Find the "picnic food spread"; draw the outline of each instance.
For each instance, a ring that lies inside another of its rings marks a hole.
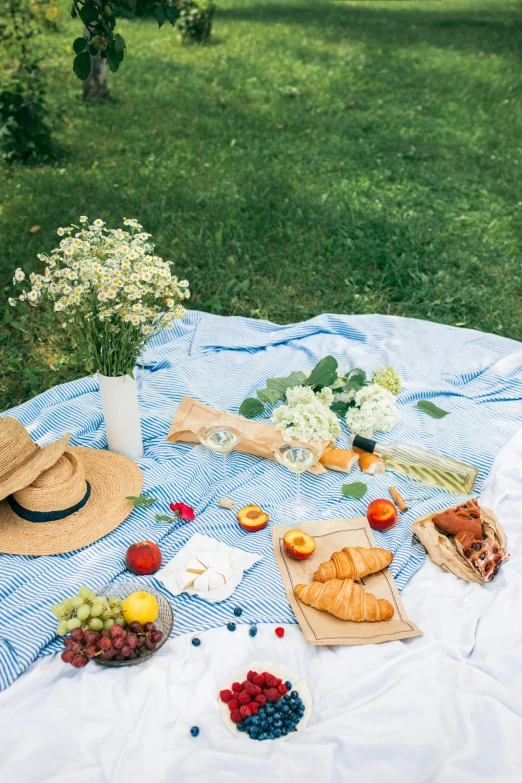
[[[350,436],[353,449],[336,448],[336,413],[372,436],[374,426],[393,427],[399,415],[394,396],[400,388],[391,377],[393,391],[378,384],[390,381],[390,373],[376,373],[371,384],[356,371],[340,374],[335,361],[326,356],[308,376],[297,372],[285,379],[269,379],[260,394],[261,405],[284,403],[271,418],[276,427],[218,411],[184,397],[169,433],[170,442],[200,443],[214,453],[225,454],[233,449],[200,436],[203,429],[221,438],[233,430],[233,447],[253,456],[275,460],[298,476],[306,469],[316,476],[315,502],[320,517],[321,475],[355,472],[365,480],[342,485],[342,497],[364,498],[370,484],[389,470],[458,492],[472,489],[478,471],[471,466],[403,442],[381,444],[362,433]],[[409,506],[395,486],[388,487],[392,500],[374,496],[366,507],[366,516],[311,522],[285,512],[286,526],[271,526],[274,555],[290,605],[309,644],[367,644],[419,636],[423,632],[409,620],[388,568],[395,557],[390,549],[376,544],[371,531],[377,531],[380,543],[394,526],[402,523]],[[67,552],[100,539],[121,523],[137,507],[150,515],[158,500],[142,492],[142,474],[132,459],[102,450],[70,446],[66,437],[39,448],[15,419],[0,419],[0,454],[10,454],[0,472],[0,547],[2,551],[37,555]],[[80,669],[92,660],[107,666],[133,665],[147,661],[171,634],[173,618],[165,593],[156,591],[146,582],[120,583],[116,580],[97,593],[85,585],[51,609],[58,622],[57,633],[63,637],[62,661]],[[225,602],[259,559],[214,537],[196,534],[170,561],[153,540],[136,541],[123,550],[127,571],[141,578],[153,575],[166,592],[213,605]],[[471,498],[451,508],[439,510],[413,523],[412,529],[434,561],[470,582],[490,583],[508,559],[503,531],[491,514]],[[260,740],[281,740],[306,726],[303,687],[295,689],[296,672],[284,679],[273,666],[253,667],[218,693],[224,721],[239,736]],[[213,504],[254,543],[269,524],[272,511],[252,501],[243,506],[234,498],[221,497]],[[153,512],[154,520],[190,524],[196,513],[187,503],[176,500],[168,505],[174,516]],[[233,634],[244,611],[236,605],[225,625]],[[245,400],[241,407],[250,415],[260,411],[254,400]],[[246,618],[252,640],[258,634],[258,624]],[[275,636],[284,641],[284,628],[277,626]],[[243,503],[257,494],[253,483]],[[189,731],[194,738],[201,732],[195,725]],[[197,648],[202,640],[194,636],[191,647]],[[376,405],[381,412],[372,420]]]

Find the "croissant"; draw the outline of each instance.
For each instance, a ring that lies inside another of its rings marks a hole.
[[[372,593],[366,593],[360,585],[351,580],[332,579],[325,583],[316,582],[306,585],[300,584],[295,586],[295,593],[303,603],[316,609],[326,611],[343,620],[351,620],[357,622],[367,621],[372,622],[390,619],[394,613],[392,605],[386,599],[377,599]]]
[[[332,579],[348,579],[357,580],[381,570],[389,565],[393,558],[392,552],[380,548],[346,547],[339,552],[333,553],[329,561],[322,563],[314,575],[314,580],[318,582],[325,582]]]

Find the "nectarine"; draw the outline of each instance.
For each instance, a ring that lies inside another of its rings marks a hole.
[[[248,505],[239,510],[237,514],[238,522],[243,529],[248,532],[256,532],[266,527],[269,517],[260,506],[254,505]]]
[[[369,504],[367,511],[367,518],[369,523],[372,528],[381,532],[385,531],[394,526],[398,518],[398,512],[396,507],[392,501],[385,499],[376,499]]]
[[[130,546],[127,550],[125,560],[127,569],[133,573],[139,575],[147,575],[155,573],[160,567],[162,562],[162,556],[161,551],[155,543],[150,541],[141,541]]]
[[[311,536],[299,530],[294,529],[289,531],[284,535],[283,542],[284,549],[288,556],[296,560],[303,560],[308,558],[316,550],[316,542]]]

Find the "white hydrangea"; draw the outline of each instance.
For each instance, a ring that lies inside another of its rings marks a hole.
[[[400,421],[400,413],[396,403],[396,399],[393,394],[379,385],[374,383],[364,387],[355,394],[355,402],[357,407],[350,408],[346,415],[346,423],[351,432],[366,437],[372,437],[375,432],[385,432],[390,430]]]
[[[334,393],[333,402],[341,402],[348,403],[352,402],[355,398],[356,393],[352,388],[347,391]]]
[[[287,404],[277,408],[272,412],[271,420],[281,432],[285,441],[297,440],[307,443],[334,440],[339,436],[340,428],[338,420],[335,414],[331,412],[329,406],[333,400],[333,394],[331,389],[324,389],[316,394],[309,386],[298,386],[286,391]]]

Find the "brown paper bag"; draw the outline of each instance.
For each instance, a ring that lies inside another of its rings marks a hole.
[[[243,435],[236,449],[241,452],[276,461],[272,450],[284,444],[284,440],[280,432],[273,426],[263,421],[252,421],[236,414],[225,412],[223,413],[188,396],[184,396],[177,410],[167,436],[170,443],[180,442],[199,443],[197,432],[201,427],[217,423],[222,416],[231,421],[235,419],[240,422]],[[319,462],[310,468],[309,472],[317,475],[325,473],[326,469]],[[328,441],[321,445],[323,450],[332,443]]]
[[[287,597],[308,643],[315,645],[353,645],[370,644],[410,638],[422,635],[422,631],[408,619],[407,615],[392,576],[387,569],[359,580],[366,591],[389,601],[394,608],[394,615],[389,621],[363,622],[343,621],[324,611],[320,611],[301,603],[294,594],[295,584],[307,584],[313,581],[313,575],[321,563],[330,559],[332,553],[348,546],[375,547],[375,542],[367,520],[363,517],[356,518],[306,522],[299,524],[299,529],[311,535],[316,540],[316,550],[307,560],[297,561],[287,556],[283,546],[283,538],[289,527],[277,525],[272,528],[272,537],[276,561],[280,570]]]
[[[437,511],[419,518],[412,526],[413,532],[422,543],[431,559],[444,570],[449,572],[469,582],[477,583],[482,585],[487,584],[480,577],[472,566],[460,555],[454,542],[454,537],[446,535],[439,530],[432,520],[434,516],[443,512]],[[483,523],[482,525],[484,538],[492,541],[505,549],[506,541],[505,532],[490,510],[481,507]]]

